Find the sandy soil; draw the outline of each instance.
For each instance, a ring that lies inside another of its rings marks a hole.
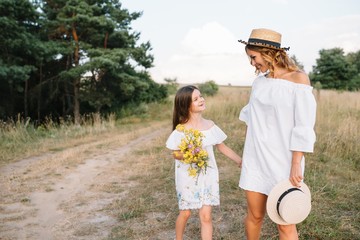
[[[0,239],[42,239],[46,240],[55,239],[102,239],[109,235],[112,228],[118,224],[116,218],[111,214],[110,203],[126,195],[126,191],[120,192],[112,191],[118,187],[125,188],[135,183],[128,181],[128,175],[119,176],[112,170],[126,164],[126,154],[140,147],[142,143],[151,141],[162,134],[161,130],[157,130],[134,140],[119,148],[96,150],[96,144],[87,147],[92,151],[86,151],[83,145],[81,154],[76,151],[76,147],[69,153],[64,151],[56,153],[48,153],[43,155],[22,160],[0,168],[0,187],[1,191],[0,214]],[[73,163],[63,160],[76,157],[81,155],[81,161]]]

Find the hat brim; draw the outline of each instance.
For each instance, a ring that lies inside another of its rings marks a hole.
[[[284,221],[278,213],[277,208],[277,202],[282,194],[287,190],[293,188],[295,188],[294,187],[288,179],[287,179],[278,183],[271,191],[268,196],[267,202],[266,203],[266,207],[267,213],[270,219],[274,222],[280,225],[285,225],[298,224],[296,223],[291,223]],[[311,200],[311,194],[310,190],[307,185],[303,182],[301,182],[300,185],[300,190],[306,194]]]
[[[246,45],[256,46],[261,47],[273,49],[280,50],[288,51],[291,48],[289,47],[277,47],[267,44],[252,42],[250,43],[246,41],[242,40],[239,40],[237,41]]]

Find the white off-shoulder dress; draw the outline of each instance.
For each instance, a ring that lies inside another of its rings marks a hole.
[[[247,124],[247,130],[245,144],[243,152],[243,161],[239,185],[242,189],[262,193],[268,195],[273,187],[282,180],[289,178],[292,159],[292,151],[309,152],[313,152],[314,145],[316,138],[314,130],[316,115],[316,102],[312,91],[312,87],[308,85],[295,83],[282,79],[267,78],[264,76],[259,76],[254,81],[249,101],[249,103],[241,110],[239,118]],[[302,170],[304,175],[305,159],[304,157],[301,162]]]
[[[203,147],[208,153],[209,159],[209,163],[206,174],[201,173],[197,179],[188,175],[188,165],[183,163],[180,161],[175,159],[175,182],[179,208],[180,210],[193,209],[199,209],[204,205],[216,206],[220,204],[219,183],[219,177],[218,170],[214,154],[213,146],[221,143],[228,137],[217,125],[213,125],[209,130],[200,131],[204,134],[203,143]],[[183,137],[184,139],[184,133],[177,130],[174,130],[166,141],[166,147],[171,150],[179,150],[179,146]]]

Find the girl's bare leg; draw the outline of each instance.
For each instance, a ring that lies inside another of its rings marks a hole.
[[[179,214],[176,221],[175,231],[176,235],[176,240],[183,240],[183,237],[185,230],[186,225],[188,220],[191,215],[191,211],[189,210],[180,210]]]
[[[199,216],[201,224],[201,234],[202,240],[211,240],[212,238],[213,231],[212,218],[212,207],[210,206],[204,206],[200,209],[199,214]]]

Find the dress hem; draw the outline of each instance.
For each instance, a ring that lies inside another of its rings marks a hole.
[[[255,190],[240,186],[239,185],[240,188],[246,191],[248,191],[260,193],[268,196],[269,194],[270,193],[266,193],[263,191]]]
[[[195,207],[181,208],[179,206],[179,210],[195,210],[199,209],[204,206],[220,206],[220,204],[202,204],[202,206],[200,207]]]

